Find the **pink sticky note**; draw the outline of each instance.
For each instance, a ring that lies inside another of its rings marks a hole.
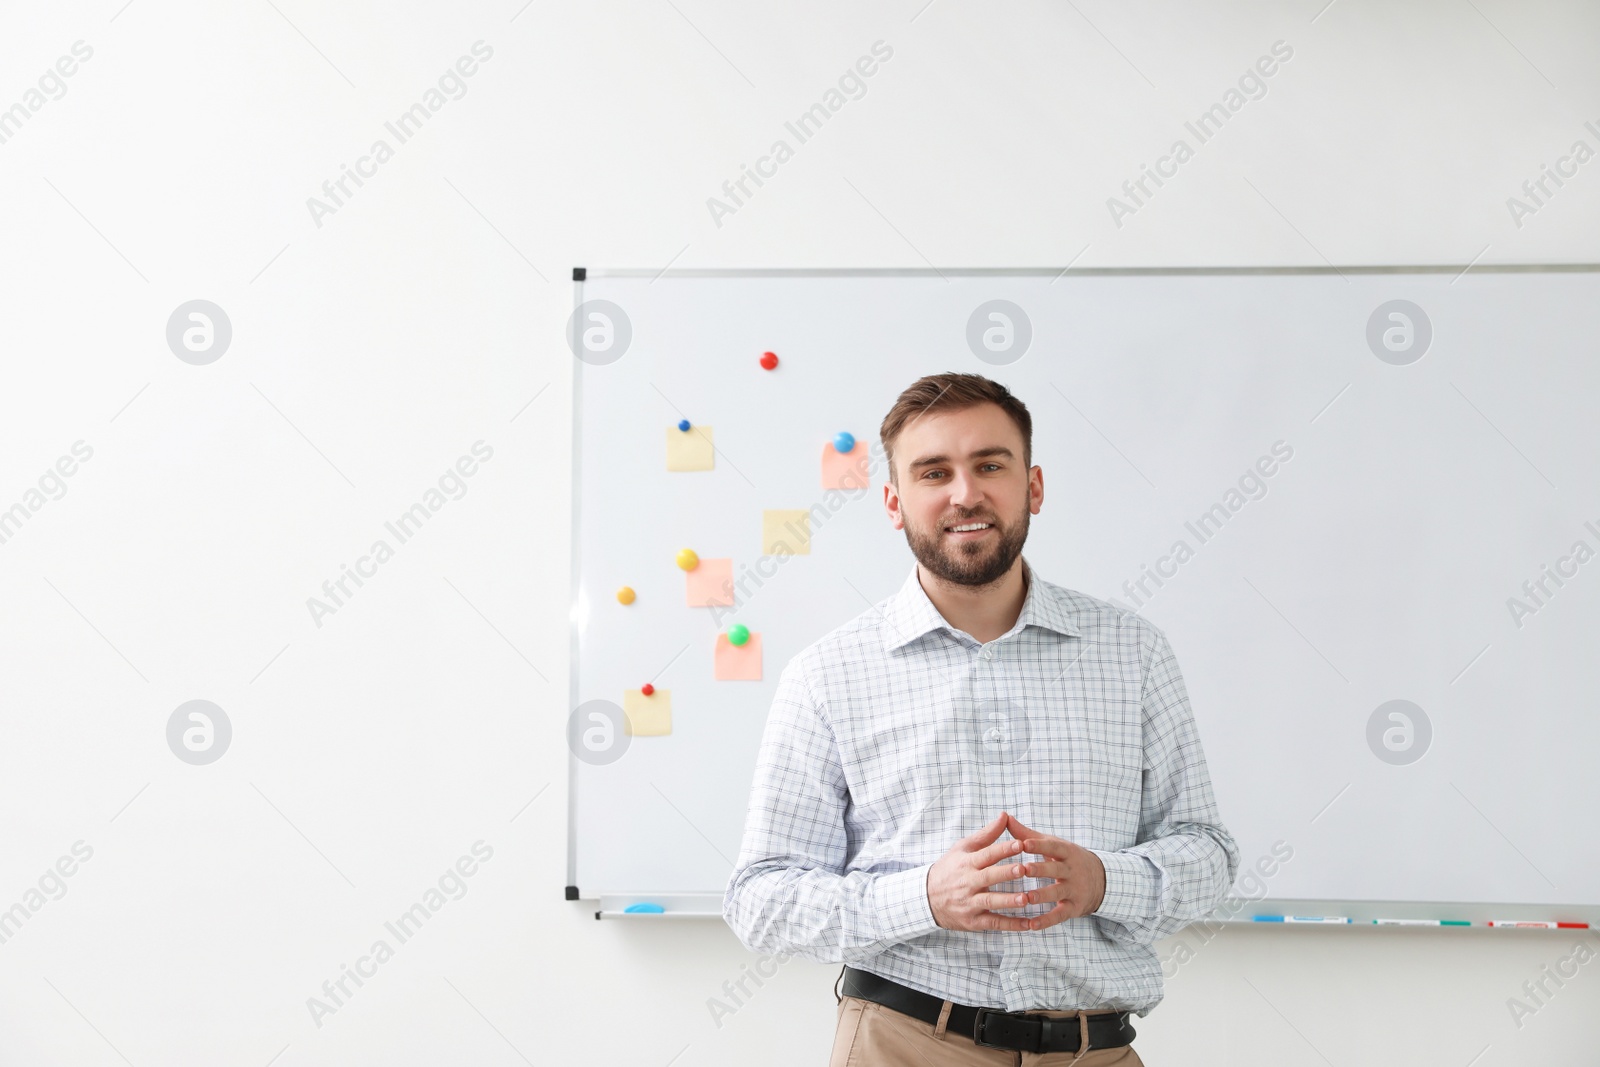
[[[731,558],[718,559],[701,559],[694,569],[686,573],[686,590],[687,606],[694,607],[730,606],[735,605]]]
[[[714,676],[716,680],[751,680],[760,681],[762,677],[762,646],[760,633],[752,633],[743,646],[732,645],[725,634],[717,634],[714,658]]]
[[[821,488],[828,489],[860,490],[870,485],[870,457],[866,445],[858,440],[849,453],[840,453],[831,442],[824,446],[821,462]]]

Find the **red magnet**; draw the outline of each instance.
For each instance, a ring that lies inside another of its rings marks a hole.
[[[767,351],[762,356],[760,360],[760,365],[765,369],[769,371],[775,369],[779,361],[777,355],[771,351]]]
[[[641,686],[641,694],[648,697],[652,695],[654,691],[653,685],[648,682]]]

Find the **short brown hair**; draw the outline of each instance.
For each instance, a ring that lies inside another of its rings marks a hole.
[[[1020,431],[1024,445],[1024,465],[1031,468],[1031,417],[1025,405],[1003,385],[980,375],[952,372],[921,377],[901,393],[880,426],[880,435],[889,467],[891,482],[897,485],[897,476],[893,463],[893,451],[896,438],[910,421],[924,414],[942,411],[962,410],[985,403],[995,403],[1010,417]]]

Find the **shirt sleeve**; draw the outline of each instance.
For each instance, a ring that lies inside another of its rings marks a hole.
[[[802,658],[794,659],[781,676],[760,746],[739,858],[723,898],[723,917],[747,949],[762,954],[783,953],[822,963],[856,963],[878,954],[889,946],[939,929],[927,901],[926,879],[931,864],[883,872],[847,871],[848,847],[845,818],[849,795],[837,742],[808,681]]]
[[[1208,914],[1220,903],[1238,872],[1240,851],[1222,824],[1182,675],[1164,632],[1151,625],[1142,644],[1143,783],[1137,843],[1116,851],[1093,850],[1105,866],[1105,897],[1093,916],[1100,931],[1112,940],[1127,945],[1150,945]]]

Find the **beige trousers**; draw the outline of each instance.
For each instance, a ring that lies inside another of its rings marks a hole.
[[[839,1001],[836,1033],[829,1067],[1068,1067],[1144,1067],[1132,1045],[1092,1050],[1082,1054],[1068,1052],[1036,1053],[977,1046],[970,1035],[950,1032],[946,1025],[953,1002],[945,1001],[939,1023],[935,1026],[863,998],[845,996]],[[1039,1011],[1053,1018],[1078,1018],[1078,1011]],[[1090,1016],[1111,1011],[1104,1008],[1083,1013]]]

